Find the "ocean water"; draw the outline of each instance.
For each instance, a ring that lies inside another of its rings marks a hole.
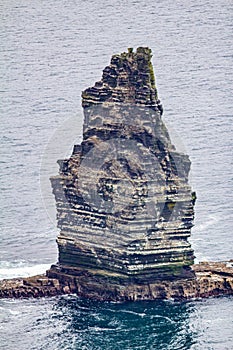
[[[229,305],[233,302],[232,298],[211,299],[203,301],[180,304],[169,301],[128,303],[121,304],[107,303],[79,300],[74,296],[65,296],[58,298],[21,301],[10,300],[0,303],[2,329],[0,329],[2,349],[25,349],[38,350],[51,349],[55,350],[60,349],[76,349],[95,350],[112,349],[116,350],[149,349],[173,350],[178,349],[207,350],[218,349],[231,350],[233,338],[232,331],[232,324],[229,320]]]
[[[197,260],[227,260],[233,258],[232,243],[232,229],[233,225],[232,200],[233,177],[232,164],[233,132],[232,57],[232,31],[233,3],[228,0],[197,1],[192,0],[182,1],[160,0],[152,2],[132,0],[126,1],[43,0],[30,2],[25,0],[0,0],[0,60],[1,174],[0,247],[0,278],[26,276],[42,272],[57,260],[55,209],[48,178],[59,171],[55,161],[69,156],[73,144],[81,141],[82,127],[81,91],[100,79],[102,70],[108,64],[112,54],[126,51],[128,47],[149,46],[153,51],[153,61],[159,95],[164,107],[163,118],[178,148],[188,153],[192,162],[191,184],[197,195],[195,222],[191,240]],[[0,300],[0,348],[5,350],[22,349],[167,349],[224,350],[233,348],[233,334],[232,298],[219,298],[180,304],[172,302],[129,303],[121,304],[97,303],[80,300],[74,296],[35,300]]]

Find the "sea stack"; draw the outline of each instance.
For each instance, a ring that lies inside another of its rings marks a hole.
[[[174,280],[186,278],[193,279],[194,273],[190,267],[194,261],[193,249],[188,241],[194,217],[194,199],[188,180],[190,161],[188,156],[177,151],[170,139],[168,131],[161,117],[163,109],[159,99],[151,60],[152,54],[148,47],[138,47],[135,53],[131,48],[126,52],[112,56],[110,64],[103,70],[102,79],[82,92],[82,104],[84,113],[83,140],[80,145],[75,145],[70,159],[59,160],[60,168],[59,175],[52,177],[51,181],[56,202],[58,225],[60,232],[57,240],[59,253],[58,265],[53,265],[48,273],[50,277],[78,276],[83,273],[90,275],[90,289],[92,278],[96,280],[107,277],[111,284],[111,278],[121,284],[146,283],[161,280]]]
[[[24,278],[9,279],[0,281],[0,298],[40,297],[74,293],[80,297],[103,301],[127,301],[165,299],[183,300],[233,294],[233,261],[225,262],[203,262],[193,266],[194,256],[193,251],[188,240],[193,223],[196,196],[188,184],[190,161],[187,155],[178,152],[172,143],[165,125],[161,119],[163,108],[158,96],[151,59],[151,49],[140,47],[134,52],[129,48],[127,53],[112,56],[110,65],[105,68],[101,80],[92,87],[85,90],[82,95],[82,102],[84,113],[83,140],[80,145],[74,145],[73,153],[69,159],[57,161],[60,165],[60,174],[51,178],[57,209],[58,226],[60,231],[57,241],[59,253],[58,262],[49,269],[46,274]]]

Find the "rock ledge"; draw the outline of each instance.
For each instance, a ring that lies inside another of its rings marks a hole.
[[[205,298],[213,296],[233,295],[233,260],[226,262],[203,262],[192,266],[195,278],[180,279],[171,281],[167,280],[159,281],[148,283],[136,283],[132,280],[125,279],[117,274],[107,274],[104,276],[96,271],[81,270],[76,268],[72,269],[68,267],[54,265],[45,274],[26,278],[19,278],[0,281],[0,298],[35,298],[47,296],[55,296],[65,294],[77,294],[78,297],[102,301],[114,301],[118,302],[143,300],[172,299],[179,301],[188,300],[198,298]],[[56,276],[60,277],[57,280]]]

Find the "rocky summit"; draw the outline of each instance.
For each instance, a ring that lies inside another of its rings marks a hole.
[[[151,60],[152,55],[150,48],[138,47],[135,53],[130,47],[127,53],[112,56],[110,64],[103,70],[102,79],[82,92],[82,104],[84,112],[83,139],[81,145],[75,145],[71,157],[60,161],[60,174],[51,178],[54,196],[56,200],[58,224],[60,231],[58,238],[59,260],[57,265],[52,268],[52,276],[56,272],[58,276],[61,269],[65,268],[67,273],[75,274],[75,269],[87,270],[92,274],[100,276],[113,276],[125,280],[144,283],[157,280],[173,280],[183,278],[193,278],[194,274],[190,268],[194,260],[193,251],[188,240],[193,223],[195,198],[188,183],[188,176],[190,168],[190,161],[188,156],[177,151],[170,139],[168,131],[162,119],[163,108],[158,96],[153,68]]]

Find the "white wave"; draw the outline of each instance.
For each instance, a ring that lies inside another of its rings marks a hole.
[[[147,316],[146,313],[142,313],[136,312],[129,310],[122,310],[118,312],[120,312],[129,313],[143,318],[143,317]]]
[[[170,318],[165,316],[159,315],[152,315],[151,314],[150,319],[159,318],[160,318],[164,319],[172,324],[173,324],[176,322],[174,321]]]
[[[107,331],[115,331],[118,329],[116,328],[107,328],[103,327],[102,329],[102,327],[94,326],[89,326],[87,330],[98,332]]]
[[[203,223],[199,223],[195,224],[195,230],[198,231],[203,231],[210,227],[215,225],[216,224],[220,221],[220,217],[216,216],[209,216]]]
[[[20,311],[13,310],[9,309],[9,313],[12,315],[19,315],[20,313]]]
[[[0,264],[0,280],[3,279],[8,279],[20,277],[25,277],[32,276],[45,273],[47,269],[49,269],[51,265],[47,264],[27,265],[23,262],[14,263],[4,262]]]

